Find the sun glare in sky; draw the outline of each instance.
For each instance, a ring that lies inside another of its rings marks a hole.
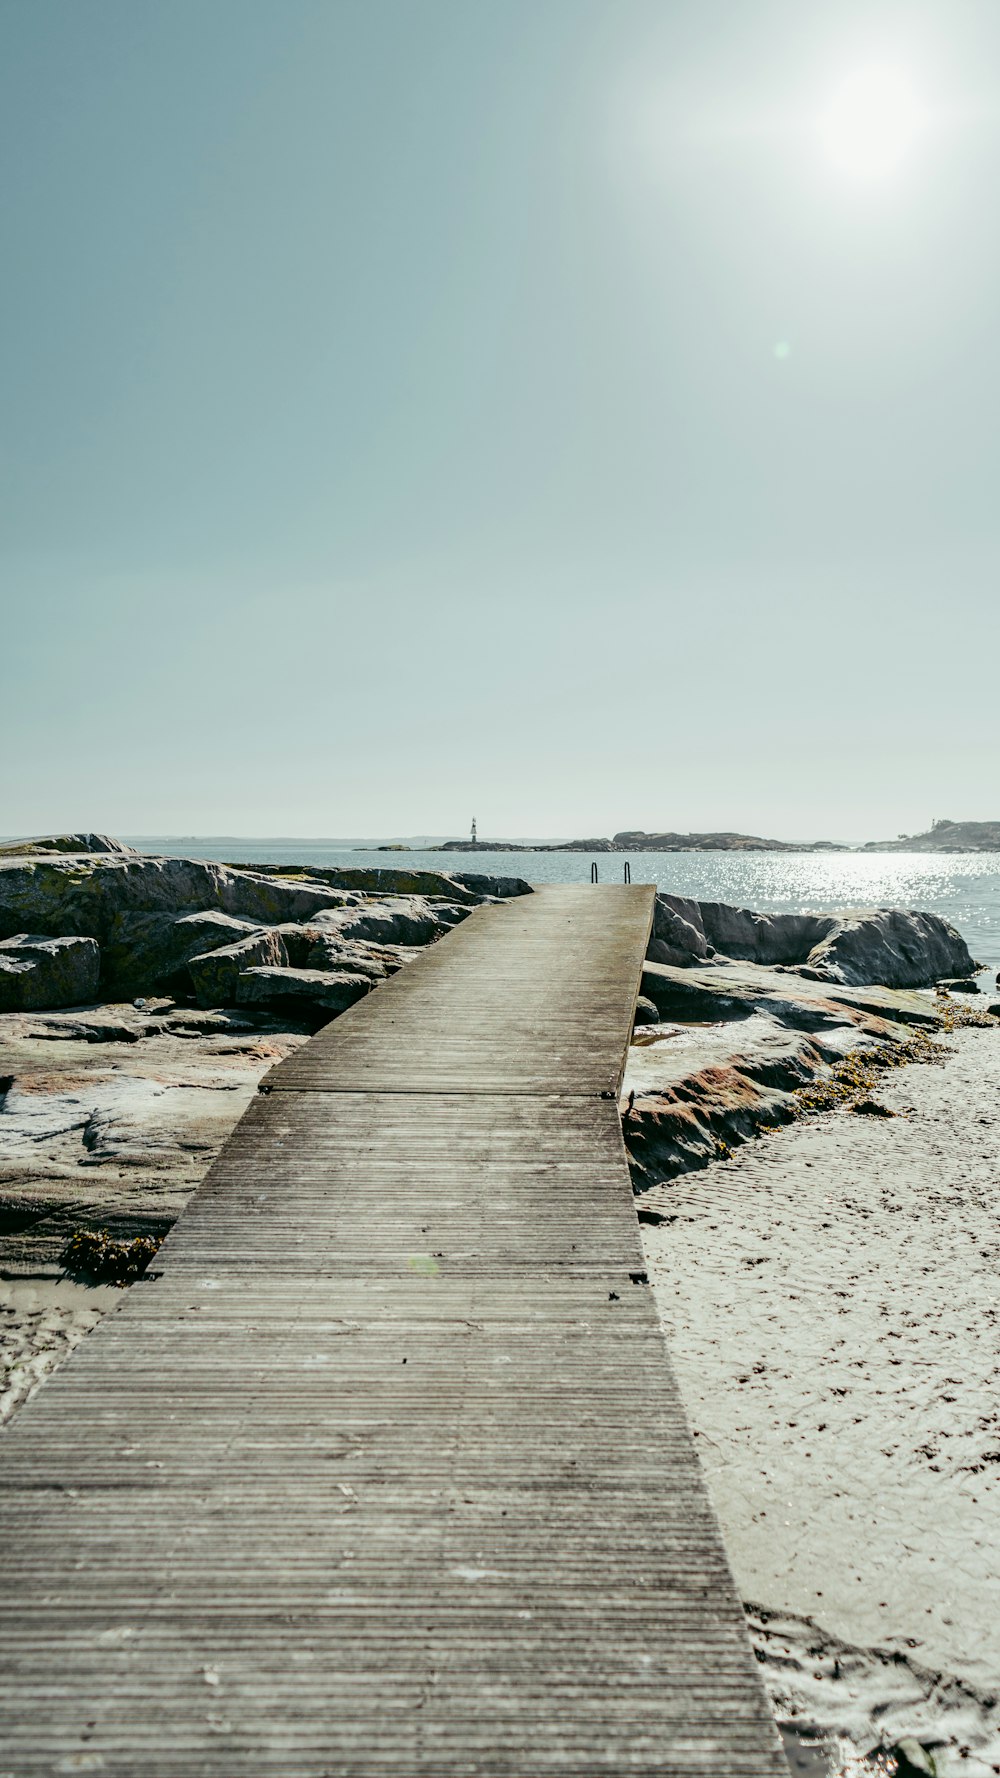
[[[828,157],[841,171],[862,179],[878,179],[893,173],[905,158],[919,134],[923,121],[923,109],[915,90],[905,75],[893,69],[871,67],[859,70],[843,81],[834,93],[822,121],[822,135]]]

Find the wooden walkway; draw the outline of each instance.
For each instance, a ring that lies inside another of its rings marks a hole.
[[[653,906],[649,888],[556,888],[480,911],[273,1072],[164,1246],[160,1275],[135,1287],[19,1414],[0,1442],[0,1778],[93,1771],[139,1778],[653,1778],[777,1778],[784,1770],[646,1281],[615,1102]]]

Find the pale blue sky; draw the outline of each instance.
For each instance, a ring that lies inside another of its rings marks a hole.
[[[0,716],[5,764],[0,830],[363,834],[463,831],[475,811],[482,833],[593,834],[628,826],[735,827],[789,837],[870,836],[920,828],[933,816],[995,817],[1000,346],[1000,11],[991,0],[901,6],[768,0],[0,0],[0,183],[3,209]],[[838,83],[865,66],[902,68],[926,115],[910,151],[889,177],[860,179],[831,161],[819,125]]]

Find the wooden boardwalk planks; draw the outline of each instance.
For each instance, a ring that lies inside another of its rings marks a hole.
[[[0,1443],[0,1773],[105,1772],[159,1778],[538,1778],[542,1775],[770,1778],[784,1772],[645,1278],[615,1098],[651,916],[651,890],[558,889],[482,911],[273,1072],[165,1245],[160,1276],[135,1288],[23,1410]]]
[[[379,989],[377,1019],[366,1001],[358,1004],[272,1073],[269,1084],[290,1090],[362,1087],[370,1091],[596,1094],[617,1092],[637,993],[636,952],[651,921],[652,890],[648,888],[554,886],[480,911]]]

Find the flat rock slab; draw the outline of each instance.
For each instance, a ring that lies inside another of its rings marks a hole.
[[[245,1017],[181,1009],[161,1000],[141,1009],[117,1004],[74,1012],[0,1016],[0,1276],[59,1276],[66,1241],[76,1230],[106,1228],[117,1238],[165,1234],[254,1096],[260,1076],[304,1037],[261,1020],[255,1029]],[[0,1367],[11,1356],[0,1337]]]
[[[19,1413],[0,1446],[0,1743],[17,1774],[91,1770],[156,1778],[535,1778],[541,1777],[774,1778],[785,1772],[645,1277],[615,1100],[650,923],[652,890],[558,888],[508,908],[486,908],[301,1050],[252,1104],[158,1256],[158,1274],[135,1288]],[[442,1006],[459,1022],[451,1041]]]
[[[811,1031],[846,1023],[851,1012],[862,1015],[853,1022],[877,1036],[889,1024],[940,1028],[940,1009],[926,992],[871,986],[855,987],[809,979],[790,969],[721,959],[695,967],[681,968],[647,962],[643,968],[642,989],[667,1021],[714,1022],[721,1018],[745,1019],[754,1011],[771,1012],[785,1025]]]

